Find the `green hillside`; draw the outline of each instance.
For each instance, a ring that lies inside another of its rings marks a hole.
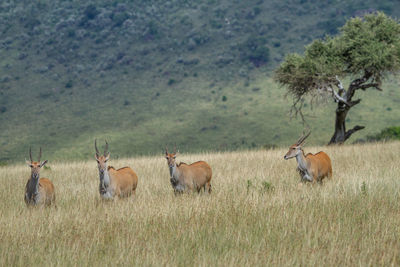
[[[164,146],[176,143],[181,151],[224,150],[260,147],[286,146],[296,138],[303,129],[301,122],[288,116],[291,99],[284,99],[285,90],[276,86],[269,77],[272,71],[288,52],[299,52],[312,40],[334,32],[350,17],[379,10],[394,17],[400,17],[400,7],[396,1],[332,1],[328,4],[317,1],[222,1],[215,0],[199,1],[180,0],[162,1],[69,1],[65,0],[15,1],[0,2],[0,162],[20,161],[27,157],[29,146],[43,147],[45,157],[50,160],[90,158],[93,154],[93,142],[95,138],[109,140],[112,157],[161,153]],[[378,132],[385,127],[399,124],[399,108],[400,96],[397,79],[383,85],[384,92],[364,92],[363,103],[352,110],[349,116],[349,126],[353,123],[366,125],[367,129],[355,135],[350,142]],[[333,131],[333,113],[335,104],[321,101],[307,108],[308,120],[313,132],[309,142],[316,144],[326,143]]]

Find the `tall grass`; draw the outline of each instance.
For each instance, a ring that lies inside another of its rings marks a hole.
[[[110,160],[110,164],[116,167],[129,165],[137,172],[139,179],[136,199],[123,199],[106,202],[100,201],[98,193],[98,176],[95,161],[68,163],[49,163],[50,169],[42,171],[41,176],[51,178],[56,188],[56,198],[57,208],[37,209],[28,209],[23,201],[24,187],[29,175],[29,167],[21,165],[1,167],[0,178],[0,265],[123,265],[127,264],[146,265],[319,265],[400,265],[400,171],[399,162],[400,142],[389,143],[332,147],[305,147],[306,152],[326,151],[332,160],[334,173],[332,180],[320,185],[300,185],[295,160],[286,161],[282,159],[286,150],[259,151],[187,155],[182,153],[177,159],[188,163],[199,160],[206,160],[213,169],[213,194],[188,194],[176,197],[169,182],[169,174],[166,161],[162,156],[153,157]]]

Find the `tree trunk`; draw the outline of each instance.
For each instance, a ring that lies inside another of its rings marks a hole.
[[[335,130],[333,135],[329,143],[330,144],[342,144],[345,140],[345,136],[346,130],[345,121],[349,108],[347,108],[344,104],[339,102],[336,111],[335,126]]]
[[[346,130],[345,120],[348,112],[352,106],[348,106],[343,103],[339,102],[336,111],[335,127],[335,131],[329,143],[329,145],[336,144],[343,144],[353,133],[357,131],[365,128],[364,126],[360,126],[358,125],[351,129],[347,131]]]

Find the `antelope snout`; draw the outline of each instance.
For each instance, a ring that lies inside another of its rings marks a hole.
[[[284,158],[286,161],[288,159],[286,155],[285,154]]]

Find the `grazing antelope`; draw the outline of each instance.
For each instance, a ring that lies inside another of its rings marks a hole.
[[[50,205],[55,202],[55,198],[54,185],[49,179],[45,178],[39,178],[40,169],[49,161],[46,160],[40,163],[40,159],[42,154],[42,149],[40,148],[39,157],[37,162],[33,161],[32,158],[31,147],[29,153],[30,157],[30,161],[25,161],[31,169],[31,176],[26,185],[25,194],[24,200],[28,207],[29,206]]]
[[[186,191],[195,191],[199,192],[203,188],[205,192],[211,193],[211,184],[212,172],[211,168],[207,163],[203,161],[199,161],[188,165],[182,162],[177,165],[175,161],[177,153],[176,152],[176,145],[173,153],[168,153],[168,149],[166,148],[165,156],[167,160],[169,168],[170,174],[170,181],[175,193],[182,193]]]
[[[106,140],[106,143],[104,153],[100,156],[95,139],[95,148],[96,152],[95,157],[98,164],[99,173],[100,181],[99,188],[100,196],[104,199],[111,199],[115,196],[122,197],[127,197],[131,195],[135,196],[135,191],[137,187],[138,179],[137,175],[132,169],[128,167],[124,167],[117,170],[111,166],[107,167],[107,161],[109,160],[110,154],[108,151],[108,144]]]
[[[309,153],[305,156],[302,146],[305,140],[311,133],[310,131],[307,135],[303,136],[294,144],[290,147],[288,152],[284,157],[285,160],[295,157],[297,161],[298,165],[297,169],[299,172],[301,177],[301,181],[306,182],[304,181],[314,182],[316,181],[322,183],[323,178],[327,177],[330,178],[332,177],[332,168],[331,161],[329,157],[325,152],[321,151],[315,154]]]

